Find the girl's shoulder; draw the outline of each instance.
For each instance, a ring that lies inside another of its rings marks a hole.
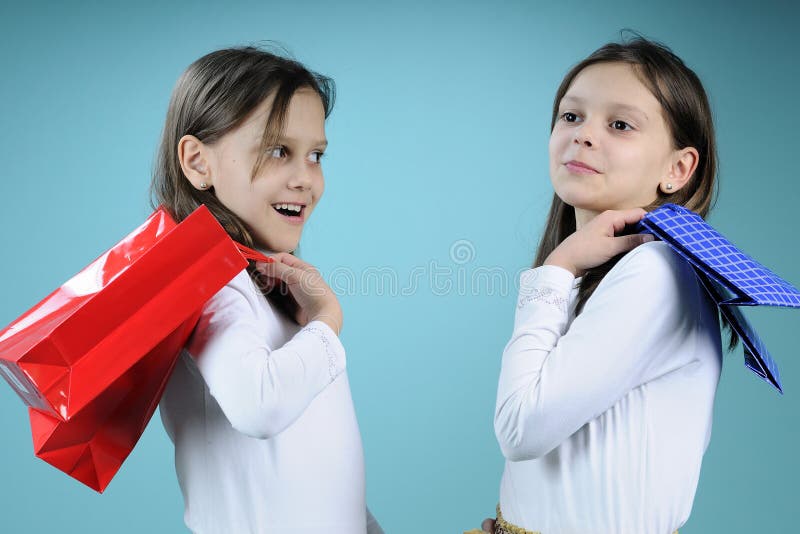
[[[243,269],[232,279],[224,286],[215,293],[211,297],[204,305],[204,313],[217,312],[221,310],[229,310],[248,315],[254,316],[259,315],[264,306],[260,299],[264,299],[263,294],[259,291],[247,270]]]
[[[624,255],[605,277],[596,290],[600,291],[602,285],[611,286],[621,283],[631,287],[631,291],[641,291],[647,294],[678,298],[696,298],[699,294],[699,282],[692,266],[666,243],[662,241],[656,240],[639,245]]]
[[[245,268],[213,295],[204,305],[194,332],[195,337],[206,343],[215,336],[233,332],[238,337],[244,336],[253,339],[258,338],[271,348],[281,347],[300,327],[274,306],[258,288]]]
[[[640,245],[627,252],[621,259],[617,265],[621,265],[633,261],[663,262],[664,261],[670,262],[675,257],[680,258],[665,241],[658,240],[654,240]]]
[[[694,332],[702,332],[710,340],[717,340],[705,346],[711,347],[708,355],[713,357],[708,361],[715,361],[719,346],[719,328],[715,305],[701,284],[691,264],[663,241],[653,241],[641,245],[625,254],[601,281],[586,303],[583,314],[595,317],[608,315],[629,325],[645,324],[648,336],[656,340],[686,338]]]
[[[672,272],[677,271],[690,273],[693,275],[694,271],[690,264],[685,260],[664,241],[656,240],[639,245],[624,255],[609,273],[610,276],[615,271],[624,272],[634,270],[661,272],[668,271]]]
[[[267,298],[247,270],[243,269],[219,291],[211,299],[207,304],[218,310],[222,306],[251,319],[280,330],[293,330],[296,325],[273,299]]]

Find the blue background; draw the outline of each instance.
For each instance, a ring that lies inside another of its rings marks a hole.
[[[450,269],[451,289],[439,292],[426,280],[404,294],[368,281],[342,292],[349,371],[366,453],[369,505],[387,532],[462,532],[494,512],[503,461],[493,435],[492,419],[500,355],[512,328],[515,274],[530,264],[551,194],[547,158],[550,109],[555,89],[570,66],[629,26],[670,45],[704,80],[717,118],[722,192],[710,222],[738,245],[796,285],[800,284],[796,208],[800,193],[797,166],[798,9],[788,3],[671,1],[652,8],[640,2],[441,2],[437,3],[275,2],[255,2],[188,2],[166,6],[153,2],[3,3],[0,7],[0,162],[2,244],[0,324],[5,326],[134,228],[148,215],[147,192],[151,167],[172,86],[188,63],[213,49],[269,39],[281,42],[300,60],[337,80],[339,99],[327,129],[326,198],[308,225],[302,244],[303,257],[337,280],[389,272],[406,288],[412,272]],[[713,436],[705,458],[693,512],[682,533],[787,532],[797,521],[799,363],[796,343],[800,314],[786,309],[755,309],[749,313],[780,365],[786,393],[783,397],[743,368],[741,349],[726,358],[716,405]],[[33,456],[25,408],[10,388],[0,383],[0,507],[3,532],[181,532],[183,506],[172,463],[172,448],[157,416],[104,495],[98,495]],[[513,284],[506,292],[458,287],[459,279],[495,267]]]

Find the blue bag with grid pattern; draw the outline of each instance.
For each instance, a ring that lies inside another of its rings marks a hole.
[[[671,248],[691,264],[701,283],[743,343],[747,367],[782,393],[782,387],[778,368],[758,335],[737,307],[763,305],[800,308],[800,291],[765,267],[742,252],[698,215],[684,207],[672,204],[666,204],[650,212],[639,222],[637,229],[640,233],[650,233],[669,244]]]

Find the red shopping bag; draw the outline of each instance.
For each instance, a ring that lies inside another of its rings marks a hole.
[[[36,456],[97,491],[102,493],[133,449],[144,431],[156,408],[180,353],[199,317],[199,311],[177,329],[67,422],[33,408],[28,408],[34,447]]]
[[[204,205],[199,208],[177,226],[164,209],[158,209],[146,222],[0,333],[0,372],[28,405],[35,455],[101,493],[135,446],[155,409],[181,349],[188,338],[206,301],[247,266],[246,258],[264,261],[272,260],[233,241]]]
[[[193,314],[216,292],[248,265],[245,256],[268,262],[266,257],[234,242],[204,205],[177,225],[163,208],[154,212],[145,223],[14,322],[0,333],[0,372],[28,405],[66,422],[98,396]]]

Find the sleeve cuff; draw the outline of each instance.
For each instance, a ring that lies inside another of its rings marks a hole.
[[[553,289],[566,296],[570,294],[576,278],[573,273],[566,269],[553,265],[543,265],[534,269],[529,269],[521,273],[520,278],[520,292],[537,288],[547,287]]]
[[[312,334],[323,344],[328,360],[328,368],[331,382],[346,369],[346,352],[339,338],[336,334],[324,321],[314,320],[301,329]]]
[[[517,303],[517,314],[515,323],[519,324],[523,322],[531,312],[525,311],[536,303],[542,303],[554,307],[562,314],[566,315],[571,294],[575,281],[575,276],[570,271],[557,266],[546,265],[524,271],[520,276],[520,284],[519,297]]]

